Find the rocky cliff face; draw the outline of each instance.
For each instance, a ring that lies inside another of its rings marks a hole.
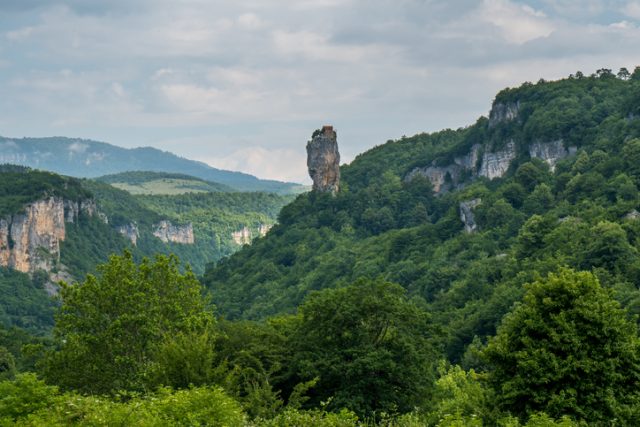
[[[475,231],[477,227],[473,210],[475,207],[481,204],[481,199],[477,198],[471,200],[460,202],[459,207],[460,214],[460,218],[464,225],[464,228],[467,233],[471,233]]]
[[[563,141],[561,140],[562,139],[550,142],[538,142],[532,143],[529,147],[529,153],[531,158],[539,158],[548,163],[552,171],[554,171],[557,161],[576,153],[578,147],[571,147],[565,148]]]
[[[340,177],[340,171],[339,167],[340,159],[337,142],[337,136],[332,126],[324,126],[322,130],[313,134],[312,140],[308,142],[306,147],[307,153],[307,163],[309,174],[313,181],[313,191],[328,192],[334,194],[339,191]]]
[[[132,245],[135,246],[137,245],[137,240],[139,236],[139,232],[138,228],[136,224],[132,222],[132,223],[127,224],[116,227],[117,231],[131,241]]]
[[[7,267],[26,273],[32,273],[38,270],[50,271],[59,262],[60,252],[60,244],[65,238],[66,233],[65,222],[72,222],[77,221],[79,215],[83,213],[91,216],[95,214],[95,209],[86,208],[92,203],[84,204],[53,197],[30,203],[25,209],[23,213],[13,215],[8,218],[0,219],[0,266]]]
[[[456,187],[459,183],[462,172],[467,170],[474,171],[478,160],[478,156],[480,145],[474,145],[468,154],[455,158],[453,164],[444,167],[431,165],[427,167],[414,169],[407,175],[406,180],[410,180],[419,175],[426,177],[432,184],[435,193],[443,193]]]
[[[239,245],[250,244],[252,240],[252,235],[251,230],[247,227],[246,226],[242,228],[242,229],[232,233],[232,238],[235,243]]]
[[[273,225],[265,224],[260,224],[258,230],[260,237],[264,237],[268,233],[271,228],[273,228]]]
[[[481,162],[479,168],[477,166],[480,149],[480,145],[474,145],[471,149],[468,154],[455,158],[453,164],[444,167],[430,166],[423,168],[416,168],[409,173],[405,179],[410,180],[418,175],[424,176],[430,180],[433,186],[435,193],[439,194],[457,187],[460,183],[461,172],[468,171],[472,177],[480,176],[492,179],[504,176],[509,168],[512,162],[516,157],[516,147],[515,142],[509,141],[503,149],[491,152],[485,152],[482,156]]]
[[[489,119],[489,127],[493,127],[501,123],[511,121],[517,118],[519,114],[520,106],[520,101],[504,103],[494,103],[490,112]]]
[[[452,164],[445,166],[438,166],[432,165],[425,167],[418,167],[409,172],[404,179],[408,181],[419,175],[423,176],[431,181],[435,193],[440,194],[458,187],[462,184],[461,179],[464,171],[472,178],[479,176],[493,179],[503,177],[517,156],[516,144],[512,139],[502,149],[484,152],[481,159],[479,167],[477,166],[479,157],[480,146],[474,145],[468,154],[455,158]],[[562,140],[547,142],[534,142],[528,148],[530,158],[540,158],[550,165],[552,172],[559,160],[576,153],[577,147],[565,147]]]
[[[153,235],[166,243],[170,242],[182,244],[194,244],[195,240],[193,231],[193,227],[191,223],[184,225],[173,225],[170,221],[164,220],[153,226],[154,230]]]
[[[502,149],[495,152],[488,152],[484,153],[479,172],[478,171],[479,176],[487,177],[487,178],[492,179],[504,176],[508,169],[511,163],[516,157],[516,149],[515,142],[511,141]]]

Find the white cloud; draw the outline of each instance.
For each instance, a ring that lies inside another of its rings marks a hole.
[[[468,125],[487,112],[494,94],[505,86],[517,86],[525,80],[561,78],[579,69],[588,74],[599,68],[633,68],[640,63],[638,52],[640,1],[582,0],[239,0],[231,2],[149,0],[105,2],[99,7],[75,0],[62,7],[55,1],[41,0],[42,7],[23,13],[2,9],[8,16],[0,22],[0,82],[3,88],[0,106],[3,133],[10,135],[76,135],[131,146],[160,144],[164,141],[182,141],[162,147],[192,158],[207,158],[219,167],[241,168],[265,177],[297,176],[296,181],[305,178],[304,143],[312,130],[326,122],[339,126],[341,150],[350,156],[400,135]]]
[[[547,37],[554,31],[555,27],[541,11],[537,11],[527,5],[521,5],[508,0],[484,0],[479,10],[480,17],[487,22],[499,28],[502,32],[504,38],[508,43],[522,44],[528,41],[543,37]]]
[[[306,167],[306,155],[303,150],[285,149],[280,148],[272,149],[261,146],[252,146],[237,150],[226,156],[222,157],[209,158],[203,157],[198,159],[217,168],[229,170],[236,170],[251,174],[270,178],[282,181],[295,182],[309,182]]]
[[[629,17],[636,19],[640,19],[640,2],[638,1],[629,1],[622,9],[623,13]]]

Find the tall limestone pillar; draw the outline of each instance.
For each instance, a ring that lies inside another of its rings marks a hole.
[[[308,142],[306,147],[307,153],[307,163],[309,174],[313,181],[313,190],[320,192],[329,192],[333,194],[339,192],[340,176],[340,157],[338,149],[337,138],[336,133],[332,126],[323,126],[323,128],[314,132],[312,136],[312,140]]]

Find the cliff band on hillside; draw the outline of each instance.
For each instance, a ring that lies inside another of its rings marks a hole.
[[[466,177],[473,179],[479,177],[484,177],[490,180],[503,177],[507,172],[512,163],[518,156],[518,144],[512,139],[508,139],[500,149],[491,150],[478,144],[473,145],[467,154],[454,158],[453,163],[443,166],[437,166],[434,161],[429,166],[416,167],[406,175],[405,181],[409,181],[418,175],[426,177],[431,183],[436,194],[441,194],[461,187]],[[558,161],[576,153],[577,148],[573,146],[566,147],[562,138],[554,141],[535,141],[526,148],[530,157],[540,159],[547,163],[553,172]],[[516,102],[509,104],[496,103],[490,113],[489,127],[494,127],[500,124],[518,119],[520,103]]]
[[[48,272],[59,262],[60,252],[60,242],[64,240],[66,235],[65,222],[76,222],[80,213],[92,216],[96,214],[96,208],[94,200],[84,200],[80,202],[75,202],[55,197],[36,201],[28,205],[23,212],[0,220],[0,266],[7,267],[26,273],[32,273],[38,270],[44,270]]]
[[[169,242],[183,244],[195,244],[195,239],[193,230],[193,226],[190,222],[184,225],[173,225],[170,221],[164,220],[154,226],[153,235],[165,243]]]
[[[339,192],[340,176],[340,158],[337,141],[337,136],[332,126],[323,126],[322,130],[316,131],[312,136],[312,140],[308,142],[306,147],[307,153],[307,163],[309,174],[313,181],[313,190],[320,192],[329,192],[333,194]]]

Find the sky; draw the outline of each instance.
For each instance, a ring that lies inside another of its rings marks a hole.
[[[588,75],[601,68],[633,70],[640,62],[640,0],[440,0],[66,0],[0,0],[0,135],[11,137],[67,136],[99,140],[125,147],[151,146],[224,169],[243,171],[265,178],[308,183],[305,146],[314,129],[330,123],[336,128],[343,163],[372,147],[406,135],[467,126],[489,112],[494,95],[503,88],[518,86],[523,82],[563,78],[579,70]]]

